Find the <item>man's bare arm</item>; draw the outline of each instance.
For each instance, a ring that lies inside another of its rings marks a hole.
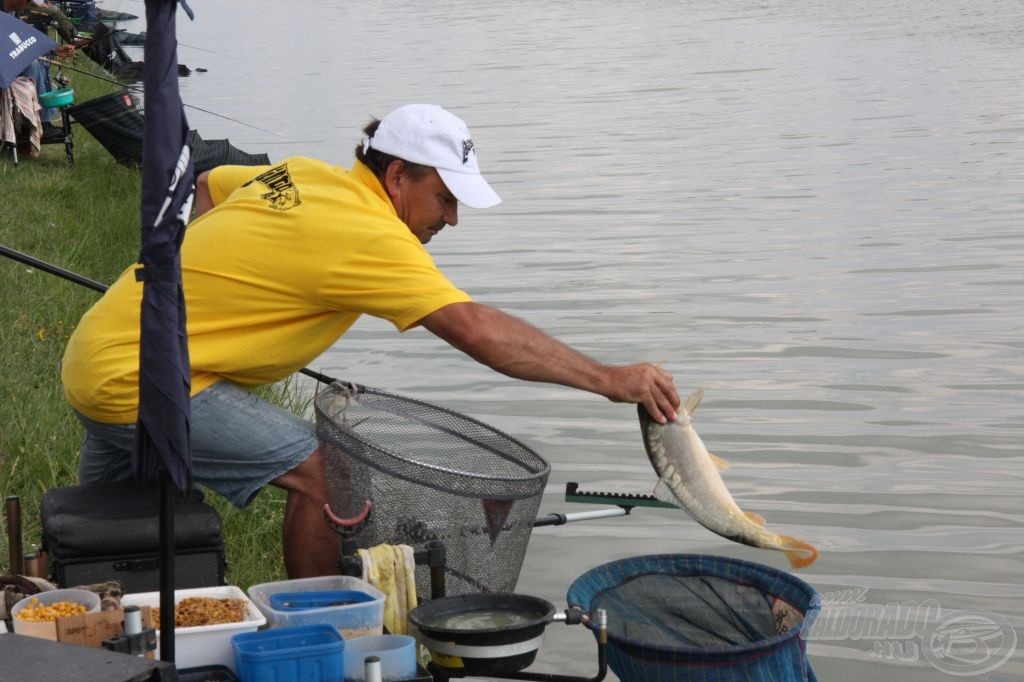
[[[474,302],[449,304],[419,321],[431,332],[479,362],[499,372],[518,379],[559,384],[603,395],[614,402],[642,403],[653,417],[660,422],[674,419],[680,402],[671,374],[654,364],[605,365],[579,352],[519,318],[492,307]]]
[[[205,171],[195,178],[195,193],[193,218],[197,218],[205,213],[213,207],[212,197],[209,188],[208,181],[209,171]]]

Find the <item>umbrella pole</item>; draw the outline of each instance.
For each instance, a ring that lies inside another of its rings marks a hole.
[[[175,538],[174,534],[175,516],[175,485],[166,467],[161,466],[160,471],[160,619],[159,627],[161,634],[160,640],[161,660],[167,662],[175,662],[174,626],[175,620]]]

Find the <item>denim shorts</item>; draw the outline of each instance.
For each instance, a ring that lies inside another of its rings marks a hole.
[[[220,381],[191,398],[190,438],[193,481],[222,495],[240,509],[248,505],[264,485],[300,465],[311,455],[318,445],[313,423],[258,397],[230,382]],[[102,424],[76,413],[86,432],[81,448],[79,478],[81,483],[133,479],[131,460],[135,436],[135,424]]]

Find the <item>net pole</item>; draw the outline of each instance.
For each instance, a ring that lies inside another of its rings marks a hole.
[[[606,509],[582,512],[564,513],[552,513],[537,518],[532,526],[536,527],[558,525],[563,525],[567,523],[604,518],[608,518],[624,516],[628,513],[626,509],[619,507]]]

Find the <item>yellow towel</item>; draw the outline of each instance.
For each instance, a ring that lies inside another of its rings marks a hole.
[[[391,634],[406,634],[408,630],[408,613],[417,606],[415,578],[415,566],[412,547],[405,545],[392,545],[382,544],[371,548],[358,550],[363,570],[362,579],[385,593],[383,621],[384,628]]]

